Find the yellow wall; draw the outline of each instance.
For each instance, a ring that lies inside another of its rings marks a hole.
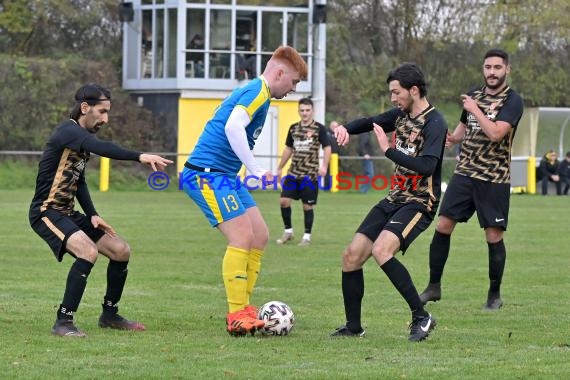
[[[179,105],[178,143],[178,149],[177,172],[181,172],[189,154],[193,149],[206,123],[212,116],[214,111],[221,101],[221,99],[187,99],[181,98]]]
[[[179,105],[178,147],[178,155],[177,166],[178,172],[181,172],[188,155],[193,149],[206,123],[212,116],[216,108],[223,99],[189,99],[181,98]],[[289,126],[299,120],[298,110],[298,101],[278,100],[273,100],[270,105],[278,108],[278,151],[280,156],[283,151]]]
[[[278,123],[279,127],[278,142],[278,151],[280,156],[285,147],[285,143],[288,131],[290,126],[300,120],[298,112],[298,101],[275,100],[271,102],[272,106],[278,107],[279,122]]]

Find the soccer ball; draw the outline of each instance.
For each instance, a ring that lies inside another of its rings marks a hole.
[[[280,301],[271,301],[264,304],[259,310],[258,315],[258,319],[265,321],[265,326],[259,331],[264,335],[274,335],[281,336],[288,335],[294,327],[295,319],[292,309],[286,304]]]

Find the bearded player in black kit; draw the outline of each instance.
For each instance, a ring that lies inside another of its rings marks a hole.
[[[92,202],[85,178],[85,167],[91,153],[115,159],[137,161],[159,171],[172,162],[159,156],[127,150],[110,142],[97,139],[95,134],[108,120],[111,103],[111,92],[98,84],[87,84],[76,90],[75,103],[69,119],[59,125],[49,139],[39,163],[35,194],[30,206],[29,218],[32,229],[50,246],[57,260],[61,262],[65,252],[76,258],[70,269],[62,302],[56,311],[56,320],[51,332],[54,336],[85,337],[85,333],[75,326],[74,317],[84,292],[88,277],[100,253],[110,259],[107,269],[107,290],[103,299],[102,310],[98,323],[100,327],[127,330],[145,330],[143,323],[129,320],[118,314],[118,303],[122,295],[128,272],[127,266],[130,258],[130,249],[127,243],[117,235],[113,227],[100,217]],[[74,211],[76,198],[84,213]]]
[[[462,96],[463,108],[459,124],[453,132],[447,136],[447,146],[462,142],[458,164],[448,186],[440,208],[438,221],[429,252],[430,278],[428,286],[420,296],[422,303],[441,300],[441,279],[450,248],[450,238],[457,222],[467,222],[476,211],[480,226],[484,230],[488,246],[490,283],[487,300],[484,306],[485,310],[497,310],[503,306],[500,290],[506,259],[506,251],[503,238],[508,222],[510,191],[510,164],[512,143],[516,129],[523,112],[523,100],[506,82],[510,69],[508,54],[504,50],[492,49],[484,55],[483,70],[485,85]]]

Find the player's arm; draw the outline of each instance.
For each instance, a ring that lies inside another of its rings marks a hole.
[[[149,166],[154,170],[161,170],[169,164],[174,162],[157,155],[143,153],[129,150],[121,147],[111,142],[98,139],[98,138],[92,135],[88,135],[83,141],[81,145],[84,150],[91,152],[103,157],[107,157],[112,159],[136,161]]]
[[[444,120],[436,119],[424,127],[425,139],[425,143],[420,155],[415,157],[409,156],[394,148],[390,147],[388,139],[384,131],[379,125],[375,125],[374,131],[377,137],[380,149],[385,153],[386,157],[394,162],[423,176],[430,176],[434,173],[438,163],[443,154],[443,150],[447,130]]]
[[[338,125],[334,130],[334,134],[337,139],[338,144],[342,146],[348,144],[350,134],[359,134],[372,131],[374,128],[374,124],[381,125],[384,129],[385,132],[391,132],[395,130],[395,122],[398,116],[402,112],[397,108],[392,108],[392,109],[376,116],[357,119],[346,124],[346,126],[342,125]]]
[[[251,121],[250,117],[246,110],[243,107],[239,106],[233,109],[225,126],[225,133],[232,149],[236,155],[251,173],[258,178],[265,176],[272,176],[272,174],[267,170],[260,167],[249,147],[246,131],[245,129]]]
[[[90,217],[91,222],[94,227],[101,229],[111,236],[115,236],[116,233],[112,226],[106,222],[100,217],[96,211],[90,195],[86,181],[85,182],[84,171],[80,176],[78,180],[78,186],[76,194],[77,199],[86,216]]]
[[[446,147],[448,148],[452,146],[454,144],[460,143],[463,139],[465,135],[466,130],[466,126],[463,122],[459,122],[455,129],[452,133],[448,133],[446,139]]]
[[[90,217],[96,215],[98,215],[91,198],[86,181],[85,182],[84,172],[79,177],[78,181],[78,185],[76,193],[76,197],[80,205],[86,216]]]
[[[294,147],[294,142],[292,133],[293,129],[296,125],[295,123],[289,127],[285,143],[285,147],[281,157],[281,159],[277,169],[277,176],[281,179],[281,173],[284,167],[288,161],[292,156],[294,152],[293,145]]]
[[[370,117],[357,119],[346,124],[346,127],[345,127],[349,134],[359,134],[369,132],[374,129],[374,124],[381,125],[385,132],[391,132],[395,130],[395,122],[398,116],[402,112],[397,108],[393,108],[383,113],[372,117]]]
[[[323,160],[322,164],[319,169],[319,175],[324,177],[327,173],[327,171],[330,160],[332,150],[330,144],[329,146],[323,147]]]
[[[324,125],[319,124],[319,141],[323,150],[323,159],[322,164],[319,169],[319,176],[326,176],[328,167],[330,161],[331,153],[332,152],[331,145],[326,128]]]
[[[493,121],[488,118],[479,107],[474,99],[467,95],[461,95],[464,110],[470,113],[474,116],[485,135],[493,142],[500,142],[512,127],[511,123],[501,120]]]
[[[283,151],[277,170],[277,173],[276,173],[278,177],[281,177],[281,173],[283,169],[283,168],[289,160],[293,154],[293,150],[290,146],[286,146]]]

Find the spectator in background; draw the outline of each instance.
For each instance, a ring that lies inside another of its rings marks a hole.
[[[204,78],[204,52],[189,52],[188,55],[188,60],[193,66],[193,77]],[[201,34],[196,34],[189,43],[188,49],[204,50],[204,40]]]
[[[561,186],[564,185],[563,195],[568,195],[568,192],[570,188],[570,152],[569,150],[566,154],[565,159],[560,162],[558,169],[558,173],[560,177],[560,180]]]
[[[359,134],[358,147],[358,154],[363,157],[362,162],[363,174],[369,178],[368,183],[364,184],[360,187],[360,193],[366,193],[370,189],[371,185],[372,178],[374,177],[374,162],[370,159],[374,154],[369,132]]]
[[[538,178],[541,182],[542,191],[542,195],[548,195],[548,183],[551,182],[555,183],[556,187],[556,191],[557,195],[561,195],[561,183],[559,173],[558,171],[560,162],[558,161],[556,151],[551,150],[543,156],[538,169]]]

